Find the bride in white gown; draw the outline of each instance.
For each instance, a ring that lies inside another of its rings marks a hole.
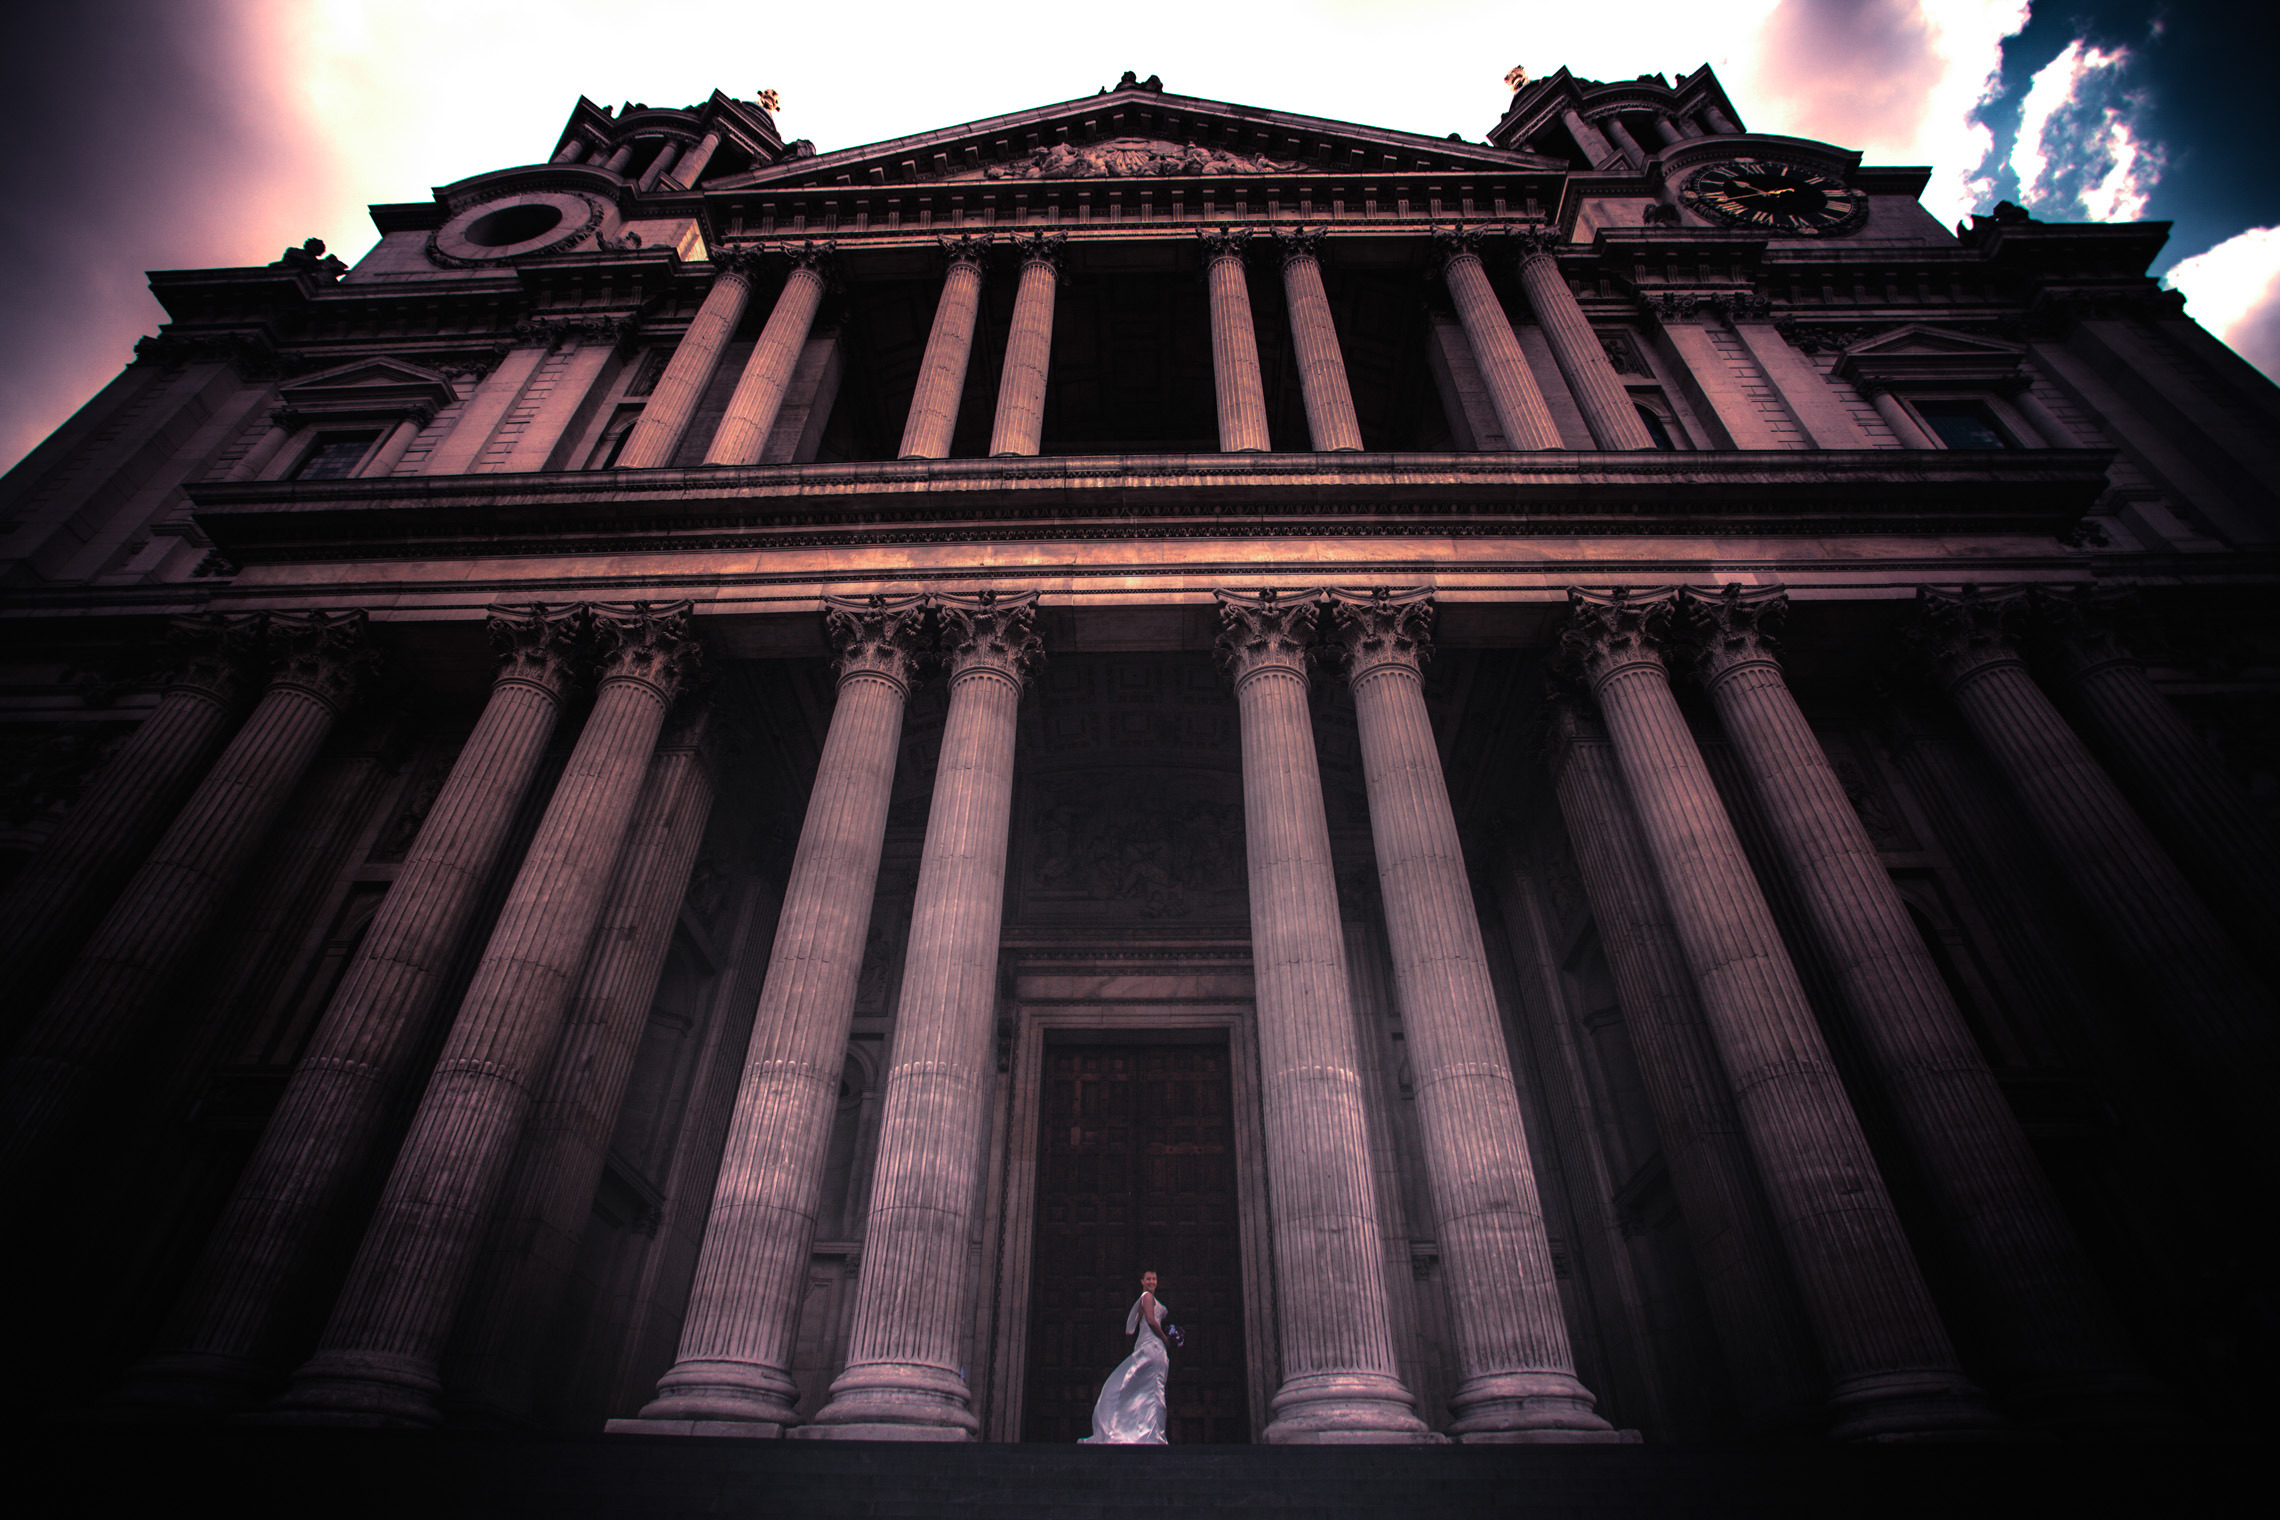
[[[1152,1270],[1142,1275],[1142,1292],[1128,1314],[1125,1333],[1137,1335],[1133,1352],[1107,1377],[1094,1408],[1092,1434],[1083,1440],[1085,1444],[1166,1444],[1166,1383],[1168,1364],[1163,1308],[1155,1298],[1158,1276]]]

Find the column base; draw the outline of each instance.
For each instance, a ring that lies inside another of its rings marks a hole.
[[[781,1439],[787,1434],[787,1427],[777,1423],[718,1420],[677,1420],[642,1418],[612,1418],[605,1423],[605,1435],[649,1435],[759,1439]]]
[[[640,1419],[644,1422],[773,1425],[782,1430],[801,1423],[796,1408],[800,1389],[783,1371],[763,1364],[727,1359],[691,1359],[677,1362],[658,1382],[656,1396],[641,1410]]]
[[[266,1410],[247,1418],[257,1423],[378,1428],[435,1428],[443,1424],[441,1384],[434,1367],[424,1360],[398,1354],[363,1351],[321,1351],[296,1372],[286,1392]]]
[[[1448,1438],[1427,1428],[1417,1416],[1413,1398],[1396,1377],[1366,1372],[1337,1372],[1301,1376],[1288,1380],[1270,1403],[1271,1420],[1262,1434],[1264,1444],[1444,1444]]]
[[[1875,1374],[1840,1381],[1831,1394],[1830,1407],[1833,1420],[1829,1439],[1840,1442],[1966,1441],[2010,1438],[2011,1430],[1989,1406],[1982,1391],[1958,1373],[1939,1369]]]
[[[274,1387],[274,1372],[248,1359],[204,1352],[179,1352],[151,1356],[131,1367],[107,1401],[118,1417],[128,1419],[220,1419],[234,1416],[260,1404],[266,1387]]]
[[[1489,1430],[1452,1435],[1455,1442],[1470,1445],[1521,1444],[1642,1444],[1644,1436],[1637,1430],[1608,1427],[1599,1430],[1573,1429]]]
[[[833,1384],[831,1401],[810,1422],[793,1433],[796,1439],[962,1442],[980,1440],[979,1423],[971,1412],[969,1391],[963,1379],[947,1369],[925,1364],[873,1363],[848,1367]]]
[[[1612,1441],[1622,1438],[1596,1410],[1596,1397],[1574,1375],[1549,1369],[1479,1375],[1466,1380],[1450,1400],[1457,1418],[1449,1433],[1465,1443]]]

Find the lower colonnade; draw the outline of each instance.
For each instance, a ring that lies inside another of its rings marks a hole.
[[[1266,1442],[1610,1442],[1686,1402],[1635,1343],[1656,1323],[1640,1271],[1577,1181],[1644,1147],[1665,1187],[1734,1427],[1866,1439],[1968,1438],[2018,1426],[2144,1430],[2183,1418],[2145,1361],[1987,1046],[1970,993],[1884,857],[1878,800],[1790,690],[1779,588],[1581,589],[1518,664],[1540,695],[1500,713],[1534,748],[1436,730],[1433,591],[1281,587],[1216,591],[1218,687],[1181,686],[1130,792],[1073,801],[1052,757],[1104,737],[1096,714],[1036,715],[1057,658],[1037,591],[1005,588],[828,598],[821,618],[837,676],[781,842],[780,890],[752,896],[736,931],[702,917],[708,826],[736,801],[721,754],[766,746],[688,603],[494,607],[495,674],[473,729],[434,776],[354,943],[310,1007],[290,1068],[182,1262],[168,1310],[99,1407],[143,1416],[412,1425],[537,1419],[563,1315],[615,1298],[651,1306],[609,1365],[654,1386],[611,1430],[844,1439],[1019,1439],[1066,1355],[1039,1252],[1085,1167],[1107,1166],[1136,1087],[1019,1069],[1054,1052],[1224,1049],[1235,1076],[1150,1078],[1225,1113],[1135,1156],[1165,1174],[1231,1156],[1224,1301],[1232,1427]],[[1,1086],[10,1192],[35,1209],[86,1154],[131,1175],[136,1049],[184,1003],[183,981],[336,727],[387,701],[379,640],[354,611],[185,621],[178,679],[10,892],[42,951]],[[2257,1102],[2275,1072],[2271,995],[2211,901],[2265,884],[2231,780],[2203,761],[2091,600],[2069,592],[1923,588],[1903,624],[1920,704],[1936,691],[2034,842],[2144,994],[2132,1038],[2174,1052],[2178,1082],[2244,1155],[2269,1160]],[[1566,842],[1618,1025],[1567,1097],[1514,983],[1527,949],[1491,905],[1502,845],[1473,824],[1528,813],[1539,793]],[[616,1280],[597,1262],[589,1217],[628,1187],[628,1119],[669,1071],[695,1139],[658,1164],[673,1193],[633,1204],[658,1247]],[[666,1059],[652,1005],[698,939],[718,974],[703,1051]],[[1100,1250],[1172,1251],[1215,1184],[1177,1182],[1160,1215],[1091,1222]],[[1086,896],[1138,914],[1090,940],[1031,905]],[[2134,769],[2184,777],[2171,811],[2141,819],[2124,786]],[[1231,905],[1214,934],[1169,935],[1213,891]],[[1196,759],[1220,733],[1231,789]],[[1121,1318],[1124,1283],[1104,1280],[1095,1314]],[[1323,758],[1324,704],[1350,747]]]

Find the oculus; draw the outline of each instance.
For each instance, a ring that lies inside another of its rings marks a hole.
[[[431,262],[446,266],[470,266],[568,249],[592,233],[599,224],[605,209],[600,202],[576,192],[547,190],[518,193],[464,207],[428,236],[427,252]]]
[[[1831,175],[1798,165],[1757,159],[1733,159],[1710,164],[1693,174],[1682,195],[1688,207],[1712,221],[1805,236],[1839,236],[1856,230],[1867,220],[1867,197]]]

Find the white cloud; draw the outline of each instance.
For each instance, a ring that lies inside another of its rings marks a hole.
[[[2280,380],[2280,226],[2251,228],[2204,252],[2180,261],[2166,276],[2168,283],[2185,294],[2190,315],[2274,379]]]
[[[2135,220],[2141,217],[2165,162],[2161,147],[2142,138],[2134,121],[2142,99],[2124,90],[2121,83],[2130,55],[2126,48],[2100,49],[2076,38],[2032,78],[2009,162],[2018,179],[2020,203],[2055,219]]]

